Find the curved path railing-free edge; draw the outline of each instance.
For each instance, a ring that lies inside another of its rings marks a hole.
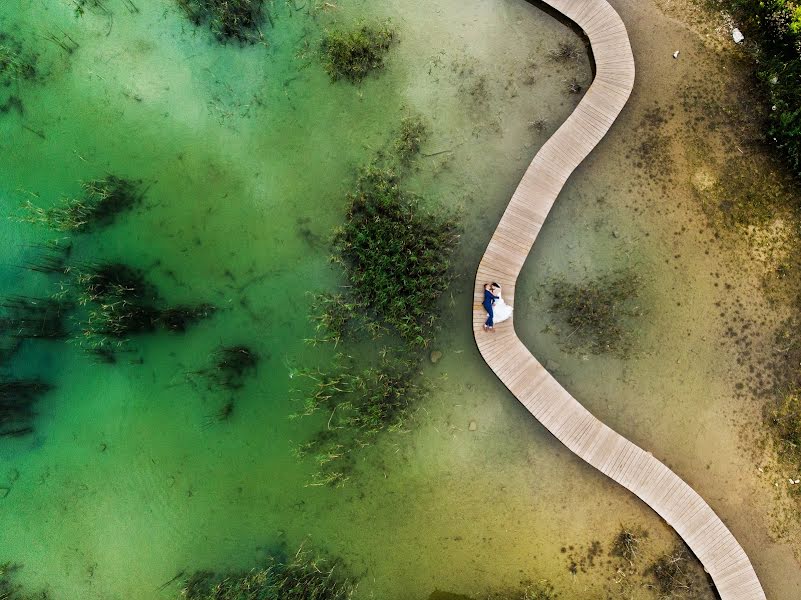
[[[512,197],[487,247],[477,271],[473,315],[474,336],[481,355],[502,382],[549,431],[574,453],[643,500],[677,531],[707,570],[723,600],[765,600],[766,596],[746,554],[729,530],[709,506],[693,489],[661,462],[598,420],[565,390],[531,354],[516,335],[511,320],[497,325],[494,333],[484,332],[483,283],[502,280],[506,297],[513,299],[517,277],[557,196],[570,175],[606,134],[629,98],[633,85],[635,72],[633,56],[626,28],[616,11],[604,0],[544,0],[547,4],[577,24],[589,38],[595,62],[596,77],[575,110],[534,157]]]

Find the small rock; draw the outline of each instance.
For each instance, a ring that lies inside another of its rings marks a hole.
[[[732,36],[735,43],[739,44],[743,42],[744,38],[744,36],[741,31],[737,28],[733,28],[732,32]]]
[[[672,55],[674,59],[677,59],[679,55],[679,50],[676,50]]]
[[[620,235],[618,231],[613,231],[612,234],[614,238],[619,238]]]
[[[12,488],[8,487],[0,487],[0,499],[2,499],[6,498],[9,494]]]
[[[471,431],[476,431],[477,429],[477,425],[476,421],[470,421],[468,426],[468,430]]]
[[[437,350],[433,350],[430,354],[429,358],[431,363],[433,364],[437,364],[440,360],[442,358],[443,354],[441,351]]]
[[[545,366],[546,370],[550,372],[556,372],[560,369],[561,365],[557,362],[549,359],[546,363]]]
[[[10,482],[14,482],[18,480],[20,475],[19,471],[15,468],[11,468],[8,472],[7,474],[7,478]]]

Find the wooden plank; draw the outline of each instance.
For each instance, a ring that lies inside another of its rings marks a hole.
[[[628,99],[634,83],[635,67],[628,36],[623,22],[606,0],[544,0],[550,5],[578,24],[590,38],[597,74],[577,108],[546,142],[531,162],[504,212],[477,270],[473,310],[474,337],[482,357],[506,386],[530,412],[572,451],[646,502],[682,536],[710,574],[723,600],[765,600],[765,595],[747,555],[709,505],[670,469],[650,454],[616,433],[591,414],[559,384],[530,353],[515,334],[512,320],[497,324],[495,333],[484,332],[483,285],[489,281],[499,281],[504,287],[505,300],[513,306],[516,280],[546,218],[567,179],[610,129]]]

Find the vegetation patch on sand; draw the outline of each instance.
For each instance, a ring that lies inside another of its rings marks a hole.
[[[372,71],[383,68],[384,64],[384,58],[397,36],[396,32],[389,22],[374,24],[361,23],[352,29],[346,30],[333,29],[326,32],[322,42],[322,52],[325,69],[333,81],[344,79],[356,84],[361,81]]]
[[[248,571],[228,573],[215,573],[207,571],[196,572],[184,584],[180,592],[180,598],[188,600],[348,600],[353,595],[354,587],[352,579],[344,574],[344,568],[340,564],[313,557],[308,553],[300,551],[294,556],[286,560],[270,558],[265,566]]]
[[[559,340],[567,351],[576,352],[586,351],[595,354],[609,353],[625,359],[634,351],[633,325],[631,320],[644,314],[638,301],[642,282],[641,277],[631,270],[620,270],[577,282],[570,281],[563,277],[553,277],[550,282],[551,303],[549,310],[564,327],[559,330]]]

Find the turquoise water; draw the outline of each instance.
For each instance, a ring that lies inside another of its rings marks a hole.
[[[457,0],[271,4],[274,27],[265,28],[265,44],[223,47],[184,20],[169,0],[137,1],[138,13],[114,0],[76,20],[70,1],[13,0],[0,5],[0,30],[11,31],[40,54],[42,80],[13,86],[25,109],[0,115],[0,197],[9,216],[29,197],[44,205],[78,192],[80,181],[111,173],[144,181],[145,200],[107,230],[74,238],[73,260],[124,260],[144,270],[171,303],[213,302],[221,310],[182,335],[160,333],[136,339],[115,365],[99,364],[73,345],[30,343],[5,366],[10,372],[43,374],[57,387],[40,402],[33,436],[0,440],[0,486],[11,490],[0,502],[0,559],[23,564],[18,580],[33,589],[47,588],[54,598],[172,598],[178,594],[174,576],[200,569],[251,569],[268,553],[305,546],[344,560],[360,580],[358,598],[426,598],[437,589],[473,595],[515,587],[524,579],[549,579],[565,598],[656,597],[641,573],[648,560],[673,545],[674,537],[648,509],[573,457],[540,428],[489,373],[475,351],[469,326],[472,278],[479,257],[526,164],[579,100],[565,91],[569,81],[590,82],[589,60],[556,63],[547,56],[563,41],[582,46],[578,35],[535,6],[515,1]],[[735,475],[751,466],[737,444],[738,422],[718,423],[722,410],[750,410],[732,401],[734,358],[698,359],[717,353],[716,291],[699,275],[681,292],[693,299],[678,308],[670,293],[692,273],[720,267],[698,240],[683,243],[688,265],[681,273],[662,259],[679,253],[673,231],[698,215],[652,209],[665,199],[624,156],[631,142],[622,132],[634,129],[650,101],[638,89],[618,128],[570,183],[526,268],[516,301],[516,324],[538,356],[560,362],[559,377],[603,419],[668,461],[717,504],[738,535],[749,530],[746,546],[777,597],[793,598],[785,549],[767,538],[769,501],[739,509],[738,500],[761,488],[758,479]],[[308,292],[337,290],[341,276],[328,262],[330,232],[340,223],[355,170],[390,140],[403,115],[421,113],[433,132],[407,185],[434,203],[461,210],[464,230],[455,268],[458,278],[442,303],[444,329],[435,343],[445,357],[425,370],[434,387],[408,432],[388,435],[359,455],[352,478],[342,490],[308,486],[315,466],[293,457],[293,448],[311,437],[326,420],[294,420],[298,368],[330,363],[332,351],[309,347]],[[540,283],[549,272],[591,273],[624,262],[641,269],[648,282],[644,297],[650,319],[640,325],[646,356],[632,363],[562,354],[555,337],[541,334],[548,321]],[[362,20],[391,18],[400,35],[383,72],[356,86],[328,81],[316,54],[323,29]],[[53,281],[17,268],[36,254],[30,244],[56,237],[38,228],[0,219],[2,293],[48,294]],[[209,389],[197,374],[217,347],[247,343],[262,357],[256,372],[235,395]],[[608,551],[621,523],[649,529],[642,565],[622,577]],[[671,43],[632,26],[641,80],[657,86],[666,67],[646,50]],[[693,305],[694,338],[672,324],[688,318],[688,305]],[[596,539],[604,550],[592,568],[583,557]],[[79,47],[69,54],[47,38],[69,36]],[[214,417],[232,397],[235,410],[225,423]],[[683,171],[676,176],[677,193],[686,194]],[[635,24],[636,10],[626,7],[623,19]]]

